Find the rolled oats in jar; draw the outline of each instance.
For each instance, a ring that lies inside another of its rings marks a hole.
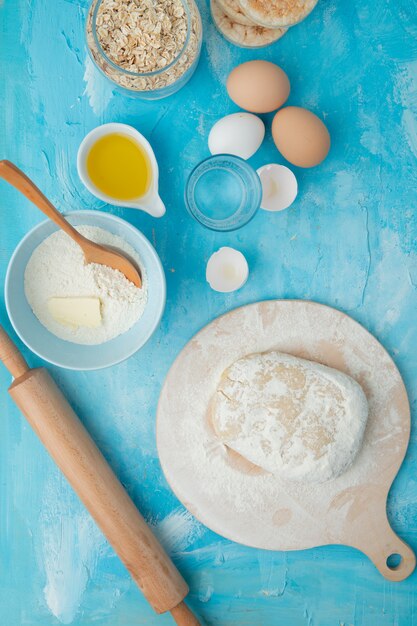
[[[154,99],[165,97],[177,91],[188,81],[197,66],[201,48],[202,36],[202,26],[199,11],[194,0],[94,0],[89,11],[87,21],[87,43],[91,56],[98,67],[106,76],[120,87],[143,98]]]

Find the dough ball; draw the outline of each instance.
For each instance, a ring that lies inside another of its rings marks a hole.
[[[251,463],[286,480],[320,483],[337,477],[351,465],[361,446],[368,414],[368,404],[361,386],[347,375],[324,365],[278,352],[249,355],[238,360],[225,370],[210,405],[209,419],[219,440],[226,446]]]

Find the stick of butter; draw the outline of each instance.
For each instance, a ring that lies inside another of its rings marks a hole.
[[[101,306],[100,299],[96,297],[53,297],[48,300],[48,308],[51,315],[58,323],[72,327],[77,327],[81,326],[86,327],[95,328],[101,325]]]

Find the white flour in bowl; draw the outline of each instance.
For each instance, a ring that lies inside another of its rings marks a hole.
[[[97,243],[110,246],[124,253],[134,261],[141,270],[143,285],[140,289],[128,280],[121,272],[100,264],[85,264],[82,250],[70,237],[60,230],[47,237],[33,252],[25,271],[25,291],[26,297],[34,313],[41,323],[52,333],[62,339],[80,344],[101,344],[127,331],[141,318],[146,305],[148,294],[147,276],[140,258],[136,251],[120,237],[98,227],[88,226],[78,226],[77,230],[85,237]],[[49,312],[48,301],[56,297],[99,297],[102,317],[100,326],[93,328],[80,326],[74,327],[58,323]]]

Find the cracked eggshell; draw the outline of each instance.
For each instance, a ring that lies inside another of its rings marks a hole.
[[[249,274],[249,268],[245,256],[239,251],[229,247],[222,247],[209,258],[206,269],[206,279],[213,290],[224,293],[232,292],[242,287],[247,281]]]
[[[259,148],[264,138],[265,132],[265,128],[264,124],[260,118],[250,113],[242,112],[238,112],[222,118],[214,124],[209,134],[208,143],[211,155],[222,154],[231,154],[248,160]]]
[[[288,168],[282,165],[276,164],[269,164],[263,166],[256,171],[261,181],[262,187],[262,195],[261,208],[265,210],[273,212],[283,210],[289,207],[293,203],[297,196],[298,190],[297,180],[293,172]]]

